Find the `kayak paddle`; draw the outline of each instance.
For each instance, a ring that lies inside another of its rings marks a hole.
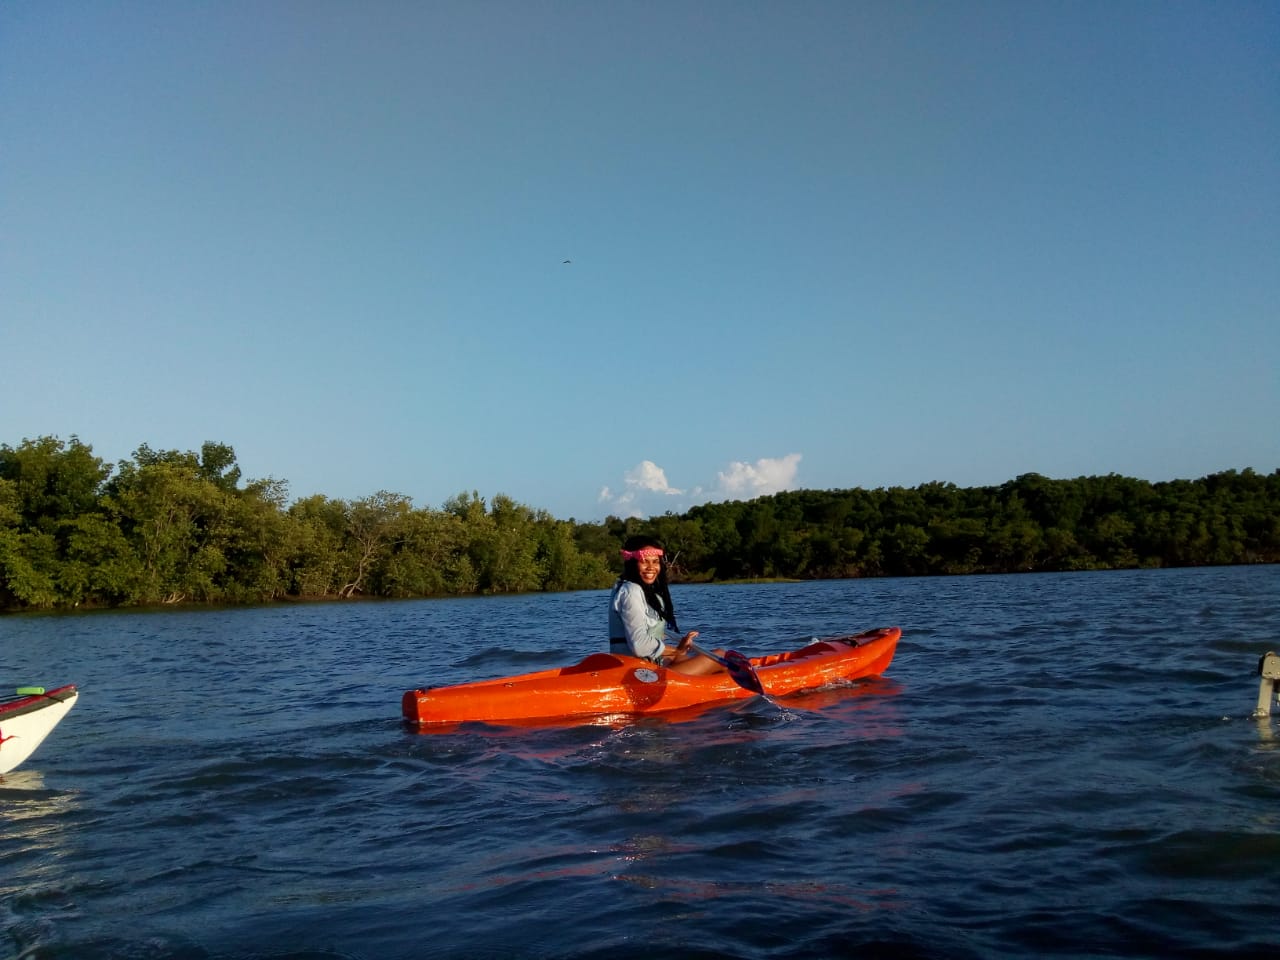
[[[765,695],[765,691],[754,668],[747,657],[734,650],[727,650],[723,657],[702,648],[690,640],[689,646],[699,654],[725,667],[731,678],[741,687],[759,695]],[[682,639],[667,634],[678,642]]]

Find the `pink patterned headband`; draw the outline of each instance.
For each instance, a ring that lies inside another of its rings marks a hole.
[[[621,550],[621,555],[623,560],[638,560],[644,558],[660,557],[664,556],[664,552],[662,548],[654,547],[645,547],[634,551]]]

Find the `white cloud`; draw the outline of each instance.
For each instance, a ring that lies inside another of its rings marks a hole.
[[[726,471],[718,473],[718,491],[737,499],[750,499],[795,488],[801,454],[793,453],[780,458],[763,458],[752,464],[741,462],[732,462]]]
[[[663,469],[651,461],[645,459],[624,476],[628,489],[641,490],[669,495],[681,495],[684,491],[670,486]]]
[[[718,481],[714,488],[704,485],[696,485],[688,489],[673,486],[668,480],[665,470],[652,461],[644,460],[625,473],[623,489],[617,490],[607,485],[602,487],[597,500],[619,515],[631,517],[653,516],[669,511],[681,514],[695,504],[728,499],[750,499],[795,488],[801,454],[794,453],[780,458],[762,458],[754,463],[732,462],[718,476]],[[674,503],[670,502],[672,497],[682,498]]]
[[[608,484],[602,487],[598,499],[600,503],[608,504],[610,509],[622,515],[638,518],[670,510],[672,505],[661,502],[667,497],[682,495],[684,491],[671,485],[668,481],[664,469],[649,460],[643,460],[624,474],[624,489],[615,492]]]

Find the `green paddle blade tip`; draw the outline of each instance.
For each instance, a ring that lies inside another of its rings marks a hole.
[[[20,695],[43,695],[46,691],[44,686],[23,686],[16,688],[15,694]]]

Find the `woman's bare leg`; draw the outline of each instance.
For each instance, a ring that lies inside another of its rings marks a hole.
[[[722,672],[726,669],[721,664],[710,658],[699,654],[695,654],[686,659],[682,659],[670,665],[668,669],[687,675],[707,675]],[[714,654],[724,657],[724,650],[716,649]]]

